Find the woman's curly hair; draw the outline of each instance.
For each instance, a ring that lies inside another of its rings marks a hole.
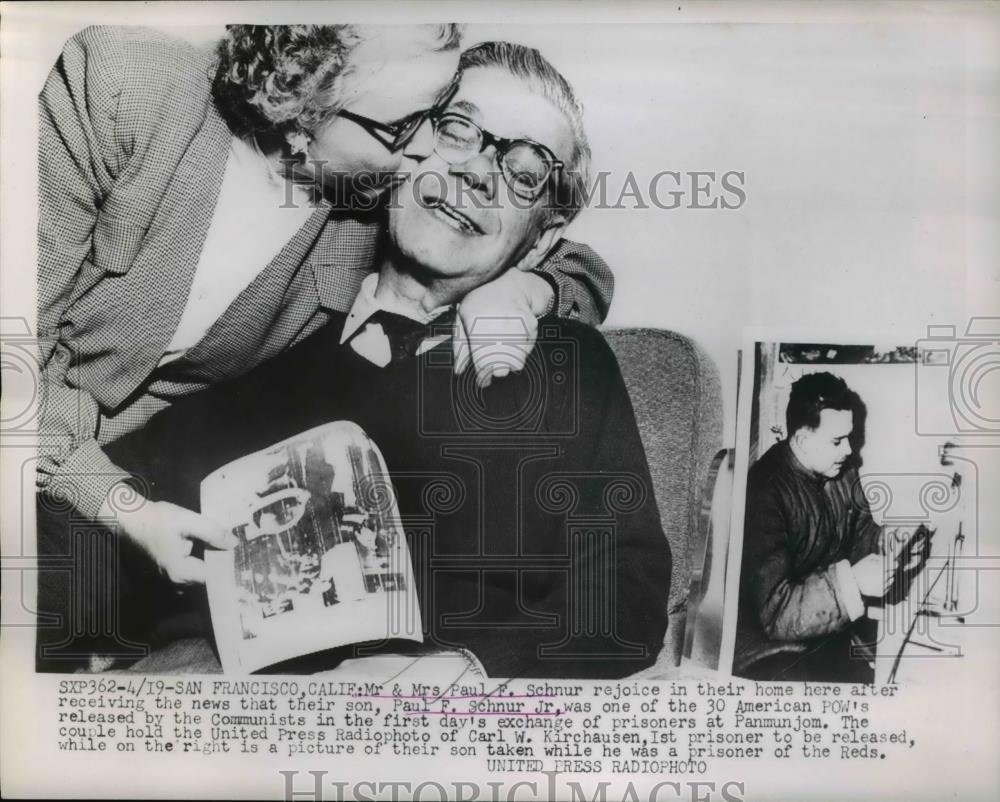
[[[230,25],[217,48],[218,65],[212,88],[216,104],[235,134],[263,142],[279,142],[288,133],[302,129],[312,133],[341,108],[344,82],[356,70],[350,56],[358,46],[378,32],[378,26],[350,25]],[[457,24],[413,27],[415,36],[428,41],[428,49],[439,51],[452,50],[459,46],[461,30]]]

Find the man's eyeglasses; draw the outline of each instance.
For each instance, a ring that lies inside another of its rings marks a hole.
[[[431,113],[431,109],[425,109],[414,113],[395,123],[383,123],[349,111],[343,110],[336,112],[337,115],[355,123],[363,128],[371,135],[392,152],[398,151],[407,145]]]
[[[516,195],[525,200],[537,200],[545,190],[551,177],[565,166],[545,145],[526,139],[509,139],[497,136],[483,129],[465,116],[455,113],[431,114],[430,118],[435,134],[435,151],[443,160],[452,165],[466,162],[477,156],[492,144],[496,150],[496,161],[507,184]]]

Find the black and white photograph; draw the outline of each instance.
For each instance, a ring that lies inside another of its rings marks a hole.
[[[0,782],[9,797],[550,800],[995,799],[1000,700],[1000,358],[1000,5],[990,2],[396,2],[1,2],[0,7],[0,440],[2,547]]]
[[[229,527],[238,543],[230,549],[210,552],[206,561],[207,586],[212,612],[212,626],[222,665],[229,671],[247,670],[357,641],[374,641],[398,638],[421,640],[419,610],[413,590],[412,571],[387,468],[374,444],[353,424],[336,421],[226,465],[209,475],[202,483],[201,510]]]
[[[901,346],[757,341],[746,386],[753,389],[747,431],[749,440],[733,675],[759,680],[870,683],[949,681],[962,675],[951,659],[964,657],[964,627],[997,620],[1000,610],[993,588],[978,587],[970,558],[995,549],[995,529],[979,527],[979,470],[961,433],[937,437],[921,436],[918,416],[932,419],[947,416],[952,406],[949,388],[975,391],[977,377],[962,375],[962,350],[992,351],[991,332],[981,331],[982,339],[963,343],[939,337]],[[954,370],[931,380],[918,406],[897,392],[901,377]],[[973,392],[965,412],[983,412]]]

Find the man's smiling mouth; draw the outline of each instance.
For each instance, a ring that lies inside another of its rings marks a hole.
[[[447,225],[463,233],[480,235],[484,233],[482,229],[469,218],[443,200],[444,199],[428,199],[424,201],[424,205],[435,216]]]

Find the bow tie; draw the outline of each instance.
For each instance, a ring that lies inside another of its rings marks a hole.
[[[449,333],[455,318],[455,311],[453,307],[427,323],[422,323],[402,315],[383,310],[376,311],[365,324],[379,323],[390,345],[391,361],[396,362],[414,357],[423,341],[434,334]]]

